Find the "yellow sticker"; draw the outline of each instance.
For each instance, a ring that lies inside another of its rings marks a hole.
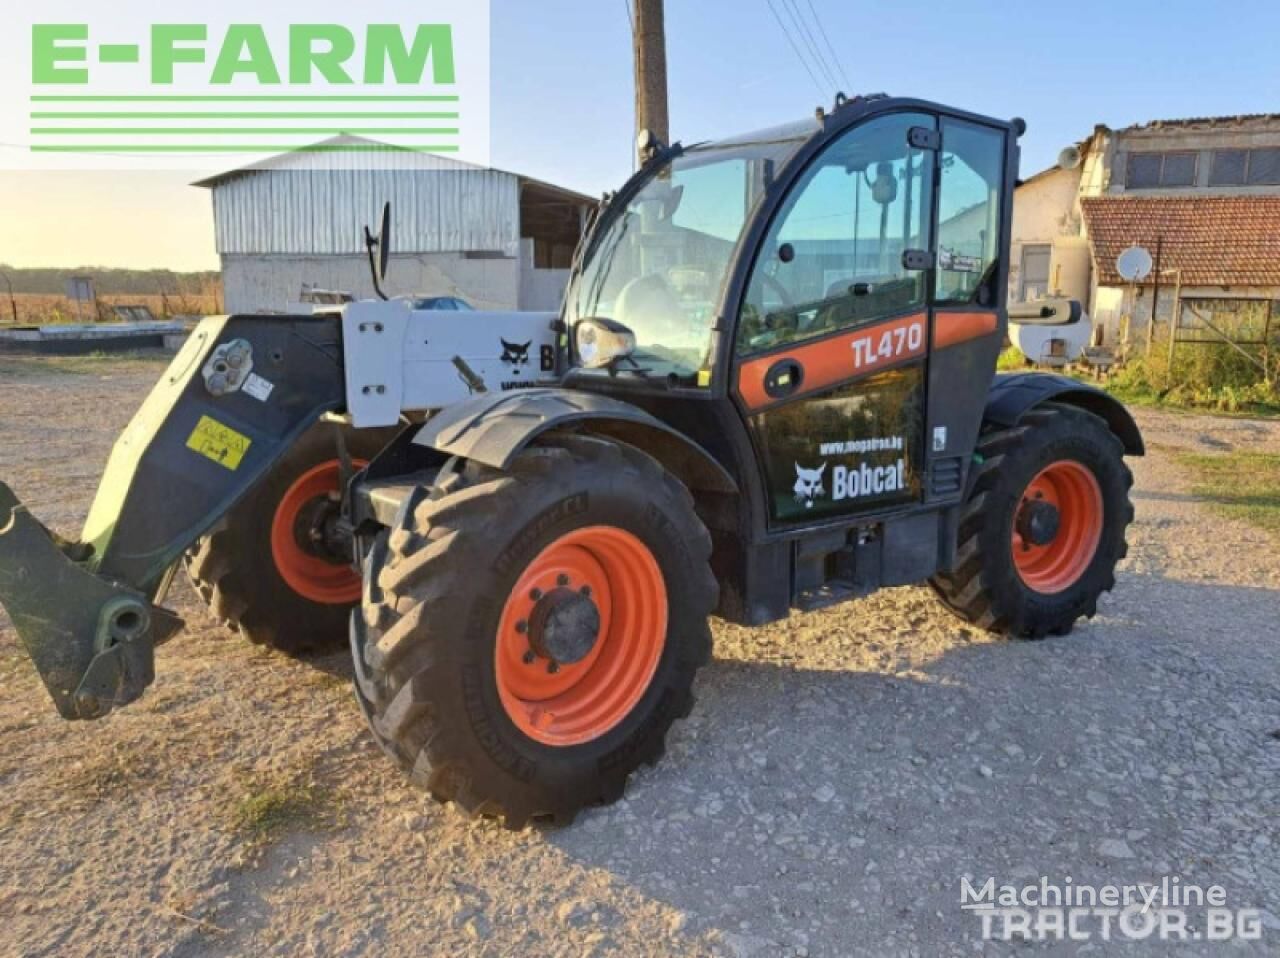
[[[712,374],[711,370],[706,369],[698,370],[697,379],[697,383],[700,388],[709,388],[711,384]]]
[[[251,444],[251,440],[245,436],[207,416],[203,415],[187,441],[187,447],[213,461],[233,471],[238,468]]]

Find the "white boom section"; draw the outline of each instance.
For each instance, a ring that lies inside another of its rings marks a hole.
[[[552,326],[558,317],[553,313],[414,311],[406,301],[367,301],[345,306],[342,319],[347,406],[355,428],[372,428],[396,425],[403,412],[419,412],[439,409],[467,398],[476,391],[464,378],[455,360],[460,359],[483,383],[486,390],[492,393],[555,383],[556,333]]]

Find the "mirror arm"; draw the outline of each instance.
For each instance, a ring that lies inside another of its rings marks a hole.
[[[372,280],[375,292],[381,300],[386,301],[390,298],[383,291],[380,283],[378,263],[375,257],[375,250],[379,248],[382,241],[382,237],[374,237],[366,225],[364,229],[366,246]]]
[[[1078,324],[1082,319],[1084,314],[1082,305],[1078,300],[1052,299],[1026,304],[1011,305],[1008,309],[1008,317],[1011,322],[1021,325],[1034,326],[1061,326]]]

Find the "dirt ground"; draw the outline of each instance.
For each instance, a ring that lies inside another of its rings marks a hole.
[[[171,597],[190,627],[158,653],[158,681],[141,702],[95,725],[61,722],[0,616],[0,955],[206,956],[211,955],[951,955],[1026,952],[1026,943],[983,944],[979,919],[959,907],[961,881],[1129,884],[1179,875],[1183,883],[1224,886],[1231,907],[1262,909],[1262,938],[1232,950],[1275,955],[1280,947],[1280,545],[1262,533],[1217,517],[1191,498],[1173,450],[1280,449],[1280,424],[1139,412],[1153,455],[1135,463],[1138,520],[1118,587],[1096,620],[1065,639],[1034,644],[997,641],[957,624],[922,588],[902,589],[753,632],[716,623],[716,658],[701,677],[695,715],[674,729],[665,761],[636,775],[623,803],[585,814],[572,828],[514,833],[465,818],[405,785],[368,738],[350,694],[342,655],[306,664],[251,649],[213,624],[184,582]],[[158,360],[0,361],[0,475],[53,527],[77,534],[112,441],[161,370]],[[1207,944],[1126,943],[1043,945],[1050,952],[1204,954]]]

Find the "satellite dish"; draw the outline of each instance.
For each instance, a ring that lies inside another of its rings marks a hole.
[[[1117,271],[1122,278],[1129,282],[1139,282],[1145,279],[1151,274],[1154,264],[1152,256],[1149,251],[1139,245],[1135,245],[1122,252],[1116,262]]]
[[[1068,146],[1061,151],[1058,158],[1058,166],[1063,170],[1073,170],[1078,167],[1081,161],[1081,154],[1078,148],[1074,146]]]

